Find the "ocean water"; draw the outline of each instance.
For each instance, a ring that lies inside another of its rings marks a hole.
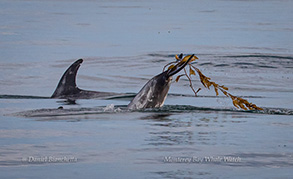
[[[0,80],[0,178],[251,178],[291,178],[293,166],[293,82],[293,2],[288,0],[239,1],[235,0],[179,1],[109,1],[89,0],[85,1],[73,0],[50,1],[40,0],[16,1],[0,0],[0,68],[2,74]],[[200,82],[198,76],[194,76],[192,81],[195,88],[202,88],[197,97],[194,96],[187,79],[181,78],[179,82],[173,82],[164,106],[158,109],[131,111],[124,110],[132,98],[150,78],[160,73],[165,65],[174,60],[174,54],[195,54],[199,59],[193,64],[214,81],[229,88],[229,93],[242,97],[265,109],[261,111],[245,111],[236,109],[229,98],[222,95],[216,96],[214,90],[205,89]],[[77,85],[83,89],[131,94],[119,98],[78,100],[74,102],[50,98],[61,76],[69,65],[79,58],[85,59],[77,75]]]

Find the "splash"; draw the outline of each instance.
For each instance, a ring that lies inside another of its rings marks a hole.
[[[110,104],[106,106],[103,110],[105,112],[115,112],[113,113],[119,112],[123,112],[123,110],[119,107],[115,107],[115,105],[114,104]]]

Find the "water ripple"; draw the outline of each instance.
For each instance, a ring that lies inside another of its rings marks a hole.
[[[103,114],[124,113],[138,112],[147,113],[149,112],[154,113],[194,113],[215,112],[222,112],[251,113],[258,114],[281,115],[293,115],[293,109],[275,108],[263,108],[265,109],[260,111],[254,110],[250,110],[246,111],[233,108],[214,108],[198,107],[187,105],[166,105],[160,108],[148,109],[144,109],[136,111],[129,111],[126,105],[115,106],[112,104],[108,106],[103,106],[91,108],[75,108],[65,109],[61,108],[55,109],[41,109],[25,111],[17,113],[10,114],[14,116],[31,117],[55,117],[70,116],[93,115]]]

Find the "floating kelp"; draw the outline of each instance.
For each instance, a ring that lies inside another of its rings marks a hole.
[[[199,58],[195,57],[197,56],[193,56],[188,65],[189,69],[189,73],[188,74],[185,66],[184,70],[184,74],[178,75],[175,80],[177,83],[182,76],[186,76],[188,80],[191,88],[195,95],[197,97],[197,93],[202,89],[198,87],[198,91],[193,88],[192,79],[192,75],[196,76],[195,70],[196,71],[198,75],[200,80],[204,87],[209,89],[212,85],[217,96],[219,95],[219,91],[221,91],[225,96],[230,97],[232,101],[234,106],[239,109],[248,110],[264,110],[254,104],[247,101],[247,100],[240,97],[235,96],[228,92],[228,88],[223,85],[220,85],[213,81],[210,80],[212,79],[208,77],[203,74],[198,68],[190,63],[194,61]],[[175,67],[174,63],[175,64],[179,63],[183,63],[191,57],[191,55],[186,55],[188,56],[183,57],[183,54],[178,55],[175,55],[175,57],[176,61],[168,63],[164,68],[163,71],[168,67],[168,69],[171,69]]]

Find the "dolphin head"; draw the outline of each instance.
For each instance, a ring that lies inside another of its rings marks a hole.
[[[137,109],[150,108],[162,107],[167,96],[170,86],[172,80],[172,76],[178,73],[179,72],[190,62],[194,55],[192,55],[188,60],[179,62],[174,66],[163,72],[154,77],[145,84],[145,85],[128,105],[128,109],[133,110]]]

